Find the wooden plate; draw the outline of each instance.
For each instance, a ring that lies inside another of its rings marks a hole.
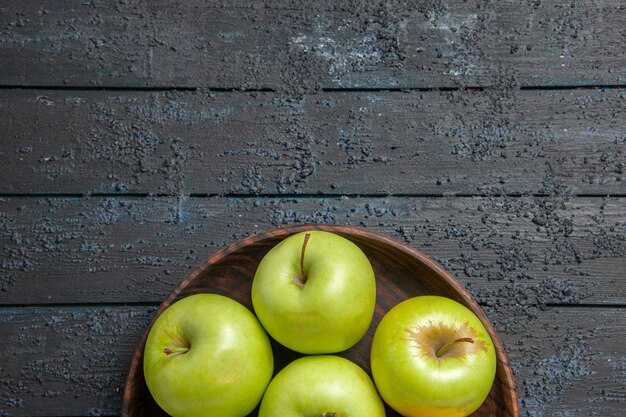
[[[264,255],[281,240],[293,234],[308,230],[325,230],[344,236],[359,246],[371,261],[377,280],[377,303],[372,324],[366,336],[354,347],[340,354],[356,363],[370,373],[369,356],[371,342],[375,328],[386,311],[403,300],[418,295],[435,294],[455,299],[470,309],[481,319],[492,338],[496,348],[498,360],[496,378],[488,398],[472,416],[519,417],[519,410],[513,376],[500,340],[488,318],[466,289],[438,264],[418,251],[393,239],[354,227],[330,225],[299,225],[277,229],[241,240],[219,251],[189,273],[161,305],[152,321],[165,309],[177,300],[192,294],[210,292],[228,296],[240,302],[252,310],[250,293],[252,281],[258,264]],[[142,366],[144,346],[148,331],[147,329],[134,354],[125,386],[122,417],[143,417],[168,416],[158,406],[151,396],[145,383]],[[300,355],[273,342],[276,372]],[[387,416],[399,416],[393,410],[388,409]]]

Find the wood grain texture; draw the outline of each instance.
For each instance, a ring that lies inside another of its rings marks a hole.
[[[300,223],[322,223],[356,225],[404,241],[440,262],[484,304],[500,312],[503,320],[499,327],[514,325],[517,314],[532,315],[550,303],[626,303],[625,274],[624,198],[379,198],[198,198],[7,198],[0,202],[1,283],[0,304],[114,302],[160,302],[189,270],[207,258],[218,249],[243,237],[276,227]]]
[[[626,152],[625,95],[624,89],[545,91],[496,90],[445,92],[332,92],[287,99],[274,93],[42,91],[0,90],[0,118],[5,121],[0,150],[1,193],[79,193],[244,194],[432,194],[436,195],[569,194],[602,195],[624,193]]]
[[[322,87],[395,88],[492,85],[510,81],[524,85],[611,85],[626,83],[626,56],[623,40],[623,29],[626,25],[623,2],[582,0],[572,4],[555,1],[415,1],[405,2],[333,1],[293,2],[277,0],[251,4],[246,1],[195,1],[86,2],[54,0],[43,4],[15,1],[5,2],[0,12],[0,59],[3,63],[0,81],[4,85],[77,86],[158,86],[232,88],[270,88],[292,92],[308,91]]]
[[[0,367],[3,377],[0,381],[2,403],[0,410],[13,416],[52,416],[119,415],[123,386],[134,349],[157,307],[125,307],[90,306],[86,307],[24,308],[0,308],[0,322],[6,349],[0,357]],[[615,308],[594,309],[584,308],[549,308],[533,319],[519,321],[519,327],[514,332],[498,329],[514,369],[523,416],[570,414],[590,416],[621,417],[619,405],[626,397],[624,382],[626,352],[624,344],[610,342],[626,331],[623,309]]]
[[[2,373],[0,380],[0,413],[7,416],[62,416],[115,415],[119,413],[124,382],[132,354],[156,307],[92,307],[38,308],[20,308],[0,309],[0,324],[5,347],[0,358],[0,369]]]
[[[470,291],[499,332],[514,370],[522,417],[622,417],[626,393],[626,350],[619,336],[626,334],[626,181],[626,106],[626,5],[621,0],[457,0],[379,1],[351,0],[296,2],[289,0],[242,1],[84,0],[33,2],[10,0],[0,3],[0,313],[0,417],[115,416],[121,413],[122,393],[133,352],[160,303],[190,269],[230,243],[274,227],[306,223],[354,225],[401,240],[437,260]]]

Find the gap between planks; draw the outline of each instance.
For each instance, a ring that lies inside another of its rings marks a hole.
[[[134,87],[120,86],[91,86],[77,85],[73,86],[35,85],[4,84],[0,86],[0,90],[43,90],[66,91],[116,91],[139,92],[166,92],[170,91],[189,92],[204,90],[219,93],[279,93],[274,88],[242,88],[212,87],[154,86],[138,86]],[[481,91],[501,88],[496,86],[487,85],[483,86],[443,87],[391,87],[387,88],[373,87],[361,87],[357,88],[345,87],[331,87],[321,88],[318,92],[339,93],[352,92],[356,93],[379,92],[412,92],[463,91]],[[617,90],[626,89],[626,84],[590,84],[585,85],[520,86],[516,89],[523,91],[550,91],[573,90]]]
[[[201,193],[179,194],[157,193],[0,193],[0,198],[119,198],[170,198],[175,197],[196,198],[200,199],[205,198],[280,198],[289,199],[334,198],[370,198],[374,199],[395,198],[529,198],[571,197],[586,198],[626,198],[626,193],[613,193],[599,194],[585,193],[554,195],[543,193],[512,193],[498,194],[476,193],[356,193],[300,193],[260,193],[256,194],[238,193]]]

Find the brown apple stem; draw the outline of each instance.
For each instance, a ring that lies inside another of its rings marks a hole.
[[[334,412],[324,412],[322,416],[323,417],[338,417],[338,413]]]
[[[167,355],[173,355],[175,356],[187,353],[189,351],[190,347],[183,347],[177,346],[175,347],[169,348],[165,348],[163,352]]]
[[[465,342],[474,343],[473,339],[469,337],[464,337],[466,338],[460,338],[453,340],[450,341],[443,345],[436,353],[436,357],[439,358],[443,356],[449,349],[457,343],[461,342]]]
[[[304,237],[304,240],[301,251],[300,264],[300,280],[303,286],[307,279],[304,272],[304,260],[305,252],[308,241],[310,237],[310,233],[306,233]]]

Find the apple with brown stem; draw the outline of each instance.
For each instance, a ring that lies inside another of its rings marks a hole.
[[[374,381],[383,399],[394,409],[405,417],[465,417],[479,408],[489,394],[496,372],[496,353],[492,340],[479,318],[470,310],[456,301],[440,296],[418,296],[404,301],[392,308],[379,323],[373,339],[371,353],[371,365]]]
[[[248,415],[258,404],[272,376],[274,361],[269,338],[252,312],[235,300],[216,294],[195,294],[182,299],[171,305],[156,319],[148,335],[145,347],[143,367],[146,383],[155,401],[172,417],[242,417]]]
[[[309,231],[296,234],[285,239],[269,251],[259,263],[252,285],[252,301],[255,312],[267,332],[280,343],[290,349],[307,354],[333,353],[345,350],[357,343],[367,332],[373,316],[376,300],[376,284],[373,269],[368,259],[358,246],[349,240],[333,233],[322,231]]]

